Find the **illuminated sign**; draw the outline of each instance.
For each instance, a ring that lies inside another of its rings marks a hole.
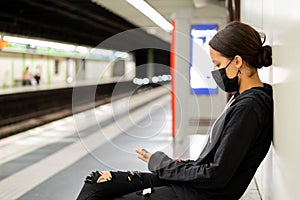
[[[218,26],[213,24],[199,24],[197,25],[192,25],[190,33],[191,42],[190,51],[190,86],[193,94],[199,95],[203,95],[218,94],[218,89],[216,83],[212,77],[211,72],[213,69],[213,65],[209,53],[209,42],[211,38],[215,35],[218,29]]]
[[[4,40],[0,40],[0,49],[8,47],[8,42]]]

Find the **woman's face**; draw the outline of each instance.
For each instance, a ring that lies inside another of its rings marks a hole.
[[[227,67],[225,70],[226,70],[226,74],[228,77],[229,78],[233,78],[237,75],[238,69],[235,67],[234,62],[235,58],[232,60],[229,59],[221,55],[222,54],[212,48],[210,48],[210,57],[211,57],[213,64],[214,62],[214,67],[215,69],[219,69]]]

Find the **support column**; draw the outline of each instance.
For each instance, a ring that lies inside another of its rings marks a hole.
[[[14,87],[15,85],[15,65],[14,60],[13,58],[11,65],[11,87]]]
[[[47,83],[50,84],[51,84],[51,76],[50,61],[50,56],[47,56]]]
[[[148,49],[147,56],[147,76],[151,81],[151,79],[154,75],[154,70],[155,72],[154,65],[154,49]]]

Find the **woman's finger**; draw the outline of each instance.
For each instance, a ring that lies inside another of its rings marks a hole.
[[[141,155],[142,155],[142,151],[140,149],[136,149],[136,153],[140,154]]]
[[[136,152],[141,155],[144,156],[146,155],[147,151],[138,149],[136,149]]]

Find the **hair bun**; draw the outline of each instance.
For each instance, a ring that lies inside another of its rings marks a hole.
[[[260,68],[264,66],[264,67],[268,67],[268,66],[272,65],[272,48],[268,45],[266,45],[262,47],[259,57],[259,59],[258,59]]]

